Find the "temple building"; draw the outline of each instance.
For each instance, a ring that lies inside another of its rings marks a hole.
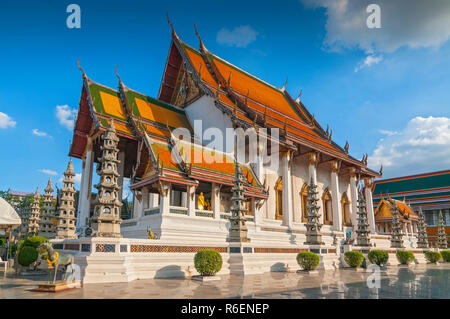
[[[224,133],[227,128],[240,127],[246,129],[255,128],[260,137],[262,129],[277,129],[281,132],[278,139],[280,167],[268,168],[260,162],[240,164],[246,180],[245,189],[248,211],[248,221],[258,229],[285,231],[289,229],[305,230],[307,188],[311,177],[317,183],[319,196],[323,202],[319,211],[325,233],[351,231],[356,224],[357,180],[362,180],[370,187],[372,178],[382,176],[367,167],[366,155],[361,161],[349,155],[349,144],[342,148],[332,140],[332,131],[323,129],[299,99],[294,100],[284,87],[277,88],[251,75],[208,51],[201,40],[199,51],[182,42],[173,29],[171,43],[158,98],[152,98],[128,88],[119,77],[118,90],[93,82],[83,71],[83,86],[70,155],[83,160],[83,166],[79,206],[79,227],[86,227],[89,222],[89,197],[91,193],[93,165],[101,155],[101,136],[112,119],[119,138],[118,185],[122,186],[124,177],[130,178],[130,189],[134,192],[133,217],[122,224],[122,233],[127,237],[145,238],[148,225],[163,238],[175,233],[191,232],[185,228],[185,217],[195,220],[210,232],[217,235],[223,221],[229,217],[235,164],[231,154],[220,150],[213,151],[225,160],[221,163],[211,163],[204,158],[201,139],[210,128],[218,128]],[[184,128],[195,137],[193,144],[176,139],[171,132],[178,128]],[[368,217],[371,230],[376,231],[372,206],[367,204],[369,211]],[[186,152],[201,161],[184,161]],[[195,131],[193,123],[200,120],[203,128]],[[371,203],[371,188],[367,186],[366,199]],[[202,196],[209,206],[198,205]],[[170,221],[171,226],[164,231],[164,225]]]
[[[396,207],[400,215],[399,216],[402,232],[406,235],[413,235],[417,233],[418,217],[406,203],[406,202],[393,199],[388,197],[389,198],[383,199],[379,202],[375,211],[375,219],[378,233],[388,234],[392,232],[392,210]]]
[[[79,65],[82,75],[81,96],[69,156],[82,160],[81,182],[77,205],[76,240],[55,240],[55,246],[76,253],[76,262],[83,266],[84,282],[127,281],[138,278],[167,277],[193,273],[192,254],[204,248],[216,249],[224,257],[223,273],[256,273],[268,271],[285,271],[296,264],[296,254],[301,251],[314,251],[321,255],[321,268],[332,269],[341,265],[341,253],[356,245],[358,219],[358,189],[363,183],[365,205],[359,205],[366,210],[360,231],[365,237],[366,246],[389,247],[389,236],[377,234],[371,188],[373,179],[382,174],[367,167],[367,154],[361,160],[351,156],[348,142],[343,148],[332,140],[332,129],[322,127],[301,101],[301,96],[294,100],[284,86],[279,88],[265,82],[211,53],[196,32],[201,44],[198,50],[183,42],[172,27],[172,36],[157,99],[128,88],[117,72],[118,88],[114,89],[93,81]],[[123,221],[120,216],[124,179],[129,179],[132,193],[132,209]],[[93,193],[94,162],[100,179],[96,186],[98,193]],[[112,265],[103,256],[107,251],[115,261]]]
[[[376,222],[380,232],[389,232],[389,217],[385,215],[393,203],[397,203],[400,210],[400,214],[404,217],[405,227],[412,225],[404,230],[408,232],[416,232],[418,228],[414,228],[416,217],[420,209],[424,214],[429,243],[431,246],[435,246],[437,242],[439,212],[443,212],[442,213],[446,227],[447,240],[450,241],[450,170],[442,171],[378,180],[373,183],[373,194],[374,206],[379,214],[375,213]]]

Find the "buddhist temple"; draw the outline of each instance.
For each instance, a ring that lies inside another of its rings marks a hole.
[[[98,282],[104,280],[122,281],[158,276],[169,277],[191,272],[192,266],[191,254],[203,248],[215,249],[225,257],[225,273],[255,273],[269,271],[286,271],[288,266],[296,264],[295,255],[301,251],[314,251],[321,255],[321,268],[339,267],[341,253],[349,247],[348,237],[356,238],[357,223],[358,185],[364,183],[364,208],[367,212],[368,235],[377,247],[389,246],[389,236],[377,235],[371,188],[373,179],[382,174],[367,167],[367,154],[361,160],[351,156],[348,142],[343,148],[332,139],[332,131],[328,125],[325,131],[299,98],[294,99],[284,85],[280,88],[267,83],[210,52],[195,28],[200,44],[198,50],[181,41],[169,20],[172,31],[169,50],[157,98],[152,97],[128,87],[116,68],[117,89],[108,87],[91,79],[79,63],[82,79],[81,97],[69,155],[82,160],[81,183],[78,200],[75,240],[54,241],[57,248],[76,251],[79,264],[84,265],[85,282]],[[129,179],[132,193],[132,208],[123,221],[116,213],[121,207],[123,179]],[[99,272],[106,259],[101,258],[104,252],[121,259],[108,267],[110,273]],[[99,236],[99,223],[107,220],[116,225]],[[93,194],[94,162],[99,176],[98,194]],[[108,161],[114,170],[106,172],[103,167]],[[115,147],[105,147],[106,140],[114,141]],[[309,203],[314,203],[314,209],[308,209]],[[174,259],[179,270],[173,270]]]
[[[403,206],[405,211],[412,211],[416,216],[421,208],[424,215],[429,242],[431,246],[436,246],[437,242],[439,212],[442,212],[448,241],[450,241],[450,170],[440,171],[427,173],[386,179],[376,180],[372,186],[373,194],[374,206],[378,212],[380,206],[387,201],[388,196],[391,202],[394,201]],[[380,226],[384,231],[384,221],[380,220]]]

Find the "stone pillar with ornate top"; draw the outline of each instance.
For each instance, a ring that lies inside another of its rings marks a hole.
[[[187,186],[187,202],[188,216],[195,216],[195,195],[196,187],[194,186]]]
[[[212,183],[211,186],[211,209],[213,212],[215,220],[216,219],[220,219],[220,189],[218,184],[216,183]]]
[[[367,208],[368,220],[370,228],[370,231],[375,234],[377,233],[376,229],[374,213],[373,205],[372,192],[371,188],[372,184],[372,179],[370,178],[364,178],[365,188],[366,206]]]
[[[314,184],[317,185],[317,169],[318,157],[316,152],[311,152],[309,153],[308,154],[308,164],[309,178],[308,183],[313,179]]]
[[[339,181],[338,177],[339,167],[339,161],[331,161],[331,192],[332,202],[333,224],[333,229],[336,231],[342,231],[342,226],[343,222],[342,217],[341,206],[339,202],[340,195],[339,192]]]
[[[84,229],[88,226],[90,214],[91,192],[92,177],[93,173],[93,168],[94,156],[92,138],[88,137],[85,159],[83,160],[82,169],[81,182],[78,201],[77,222],[76,229],[77,227],[77,233],[84,234]]]
[[[356,172],[356,168],[352,167],[349,171],[350,179],[350,185],[351,205],[351,221],[353,226],[353,230],[356,231],[357,220],[357,216],[358,208],[357,209],[358,197],[357,183]],[[366,206],[367,208],[367,203]]]
[[[291,155],[289,151],[282,154],[282,179],[283,183],[282,198],[283,222],[281,223],[289,228],[292,228],[292,216],[293,218],[292,209],[292,192],[291,169]]]

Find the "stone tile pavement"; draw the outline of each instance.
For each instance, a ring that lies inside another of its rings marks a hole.
[[[269,272],[264,274],[240,276],[234,275],[220,276],[222,280],[203,283],[187,279],[153,279],[137,280],[127,283],[87,284],[82,287],[56,293],[44,293],[31,291],[41,281],[45,281],[47,276],[24,276],[16,278],[12,273],[0,278],[0,299],[7,298],[63,298],[67,299],[116,298],[161,298],[165,299],[178,298],[194,299],[199,298],[367,298],[450,298],[450,264],[441,264],[437,265],[417,265],[407,268],[393,266],[380,273],[381,288],[367,288],[366,278],[372,273],[360,272],[348,269],[321,271],[316,275],[280,272]]]

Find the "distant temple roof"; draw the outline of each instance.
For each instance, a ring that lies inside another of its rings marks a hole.
[[[375,219],[377,222],[386,221],[392,221],[392,209],[394,208],[394,204],[398,208],[400,215],[400,220],[418,220],[418,216],[414,213],[408,205],[404,202],[390,198],[386,198],[381,200],[375,212]]]
[[[26,192],[13,190],[9,189],[8,192],[10,195],[17,196],[32,196],[35,194],[32,192]]]
[[[440,171],[414,175],[393,178],[375,181],[372,186],[374,205],[377,206],[382,198],[389,196],[392,198],[400,200],[404,200],[413,207],[421,206],[428,207],[450,206],[450,170],[443,171]]]

